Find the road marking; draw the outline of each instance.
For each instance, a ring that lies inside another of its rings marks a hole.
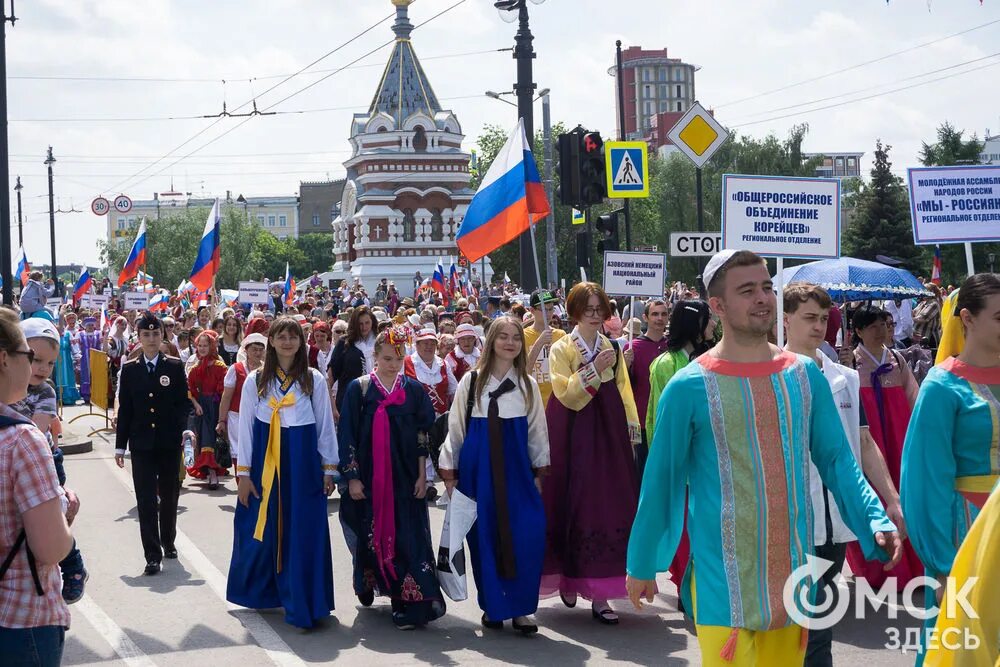
[[[102,637],[106,640],[120,658],[130,667],[155,667],[155,663],[131,640],[121,627],[117,625],[91,597],[84,595],[73,607],[73,611],[79,611]]]
[[[273,663],[282,667],[305,667],[306,663],[294,653],[292,649],[258,612],[232,604],[226,598],[227,578],[194,543],[184,532],[177,528],[175,542],[179,553],[209,586],[224,603],[232,614],[252,636],[258,645],[268,656]],[[114,474],[130,492],[134,494],[134,487],[130,475],[124,474],[117,468],[112,457],[104,457],[105,462]]]

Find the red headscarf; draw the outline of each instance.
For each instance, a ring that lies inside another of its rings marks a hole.
[[[244,332],[244,336],[247,336],[253,333],[259,333],[267,336],[270,326],[266,319],[262,317],[257,317],[249,321]]]
[[[207,338],[209,345],[209,354],[204,357],[198,357],[198,366],[208,366],[213,365],[218,358],[218,341],[217,343],[218,334],[213,330],[207,330],[200,333],[195,340],[196,347],[198,342],[204,338]]]

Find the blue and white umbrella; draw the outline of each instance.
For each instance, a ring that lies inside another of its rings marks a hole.
[[[929,294],[922,284],[908,271],[883,264],[849,257],[817,261],[785,269],[783,275],[784,286],[794,282],[809,282],[823,287],[836,302],[852,301],[918,298]]]

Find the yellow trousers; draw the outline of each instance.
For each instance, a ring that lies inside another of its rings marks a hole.
[[[756,631],[728,627],[696,624],[697,637],[701,653],[703,667],[765,667],[802,665],[804,661],[806,644],[803,640],[803,634],[807,631],[796,624],[774,630]],[[692,601],[696,619],[697,613],[694,572],[692,570]],[[735,648],[731,640],[735,631]]]

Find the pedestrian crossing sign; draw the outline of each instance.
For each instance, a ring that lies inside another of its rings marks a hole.
[[[649,197],[648,145],[642,141],[616,141],[605,143],[605,152],[608,198],[645,198]]]
[[[574,208],[572,210],[572,225],[581,225],[586,223],[586,217],[585,212]]]

